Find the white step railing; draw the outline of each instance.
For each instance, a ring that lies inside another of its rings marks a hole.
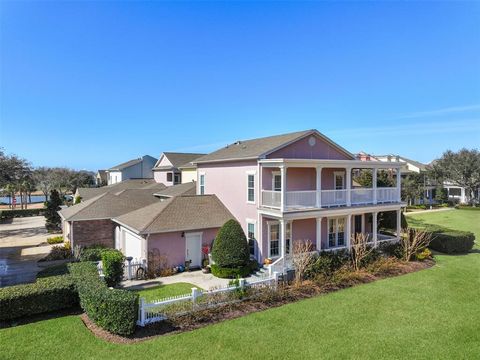
[[[279,191],[266,190],[262,190],[262,205],[265,206],[275,208],[280,208],[281,204],[281,194],[283,194]]]
[[[347,202],[346,203],[347,197],[347,190],[322,190],[321,193],[321,206],[323,207],[340,206],[345,206]]]

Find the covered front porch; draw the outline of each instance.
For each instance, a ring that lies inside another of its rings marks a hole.
[[[262,236],[260,260],[270,259],[274,265],[285,264],[288,269],[289,258],[293,255],[293,243],[298,240],[307,241],[311,244],[310,251],[333,251],[350,248],[351,237],[358,233],[367,234],[369,243],[375,247],[385,241],[398,240],[401,232],[401,210],[399,208],[394,210],[361,210],[347,213],[337,212],[331,212],[322,216],[309,217],[298,215],[279,218],[265,215],[261,215]],[[380,220],[384,216],[395,217],[395,228],[387,231],[379,226]]]

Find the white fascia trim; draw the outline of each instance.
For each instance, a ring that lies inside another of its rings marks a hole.
[[[258,158],[257,156],[252,156],[254,157],[233,158],[220,159],[212,160],[198,161],[194,161],[191,163],[195,165],[198,164],[204,164],[213,163],[226,162],[239,161],[258,160]]]
[[[136,235],[141,235],[140,231],[137,230],[115,219],[112,219],[112,221],[118,224],[122,227]]]
[[[398,210],[407,205],[404,203],[398,203],[398,204],[383,206],[380,204],[379,206],[375,206],[348,208],[342,208],[330,209],[307,212],[285,213],[280,217],[286,220],[291,219],[306,219],[320,217],[332,217],[337,216],[356,215],[364,213],[376,212],[391,211]]]
[[[318,166],[329,167],[333,167],[370,168],[378,168],[382,169],[389,168],[400,168],[406,163],[398,162],[378,162],[372,161],[350,160],[315,159],[304,159],[282,158],[278,158],[276,159],[263,159],[259,160],[259,163],[266,167],[270,166],[273,167],[277,167],[281,165],[299,167],[314,167]]]

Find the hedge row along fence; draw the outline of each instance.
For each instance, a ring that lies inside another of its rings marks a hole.
[[[11,286],[0,289],[0,321],[10,320],[25,316],[29,316],[78,306],[78,295],[72,278],[67,275],[62,276],[55,276],[37,279],[36,283]]]
[[[36,208],[34,209],[28,209],[8,210],[4,210],[0,211],[0,220],[5,219],[9,219],[17,217],[23,217],[40,216],[44,215],[45,211],[45,209],[41,208]]]
[[[138,315],[138,294],[126,290],[114,289],[108,288],[104,281],[99,277],[96,265],[92,261],[69,264],[69,271],[75,282],[80,301],[80,305],[92,321],[109,332],[121,335],[129,335],[134,332]]]

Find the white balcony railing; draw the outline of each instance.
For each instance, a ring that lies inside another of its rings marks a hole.
[[[341,206],[345,206],[347,203],[347,190],[322,190],[321,193],[321,207]]]
[[[281,204],[281,196],[283,194],[279,191],[266,190],[262,190],[262,205],[268,207],[276,208],[280,208]]]
[[[395,202],[399,202],[400,200],[398,196],[398,191],[396,187],[380,187],[382,188],[377,188],[377,203]]]
[[[301,209],[334,207],[339,206],[347,206],[348,190],[343,188],[342,190],[323,190],[287,191],[285,194],[285,210]],[[378,203],[398,202],[400,201],[397,188],[389,188],[377,188],[376,201],[374,197],[375,193],[373,188],[356,188],[350,190],[350,205],[362,205]],[[281,209],[282,191],[262,190],[262,206]]]
[[[374,193],[372,188],[357,188],[351,190],[351,205],[369,204],[373,203],[373,195]]]

